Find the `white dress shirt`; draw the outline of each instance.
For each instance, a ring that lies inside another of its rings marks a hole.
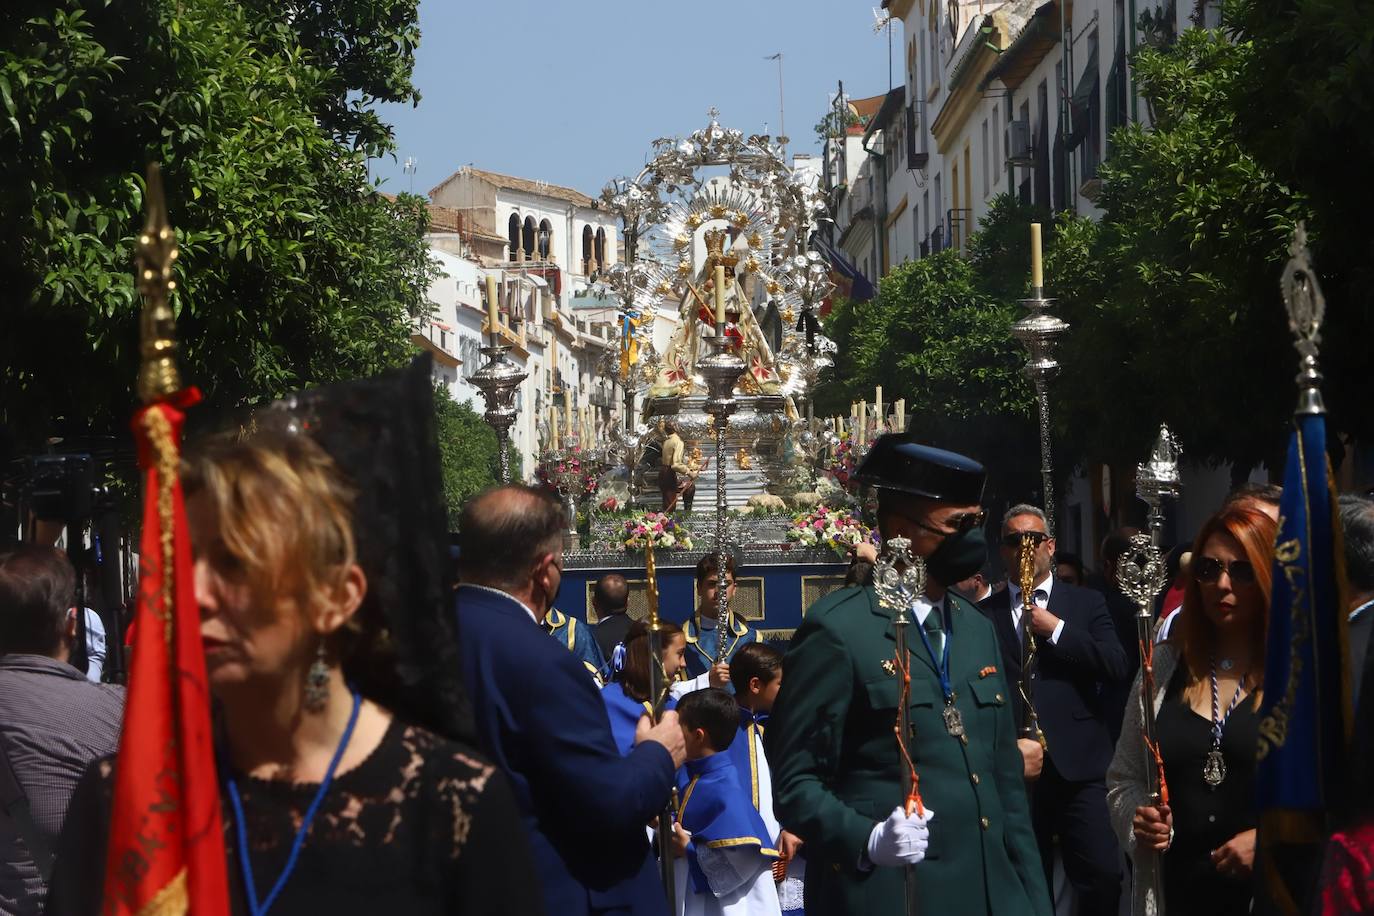
[[[1023,609],[1022,593],[1019,585],[1014,582],[1008,582],[1008,591],[1010,599],[1013,628],[1018,635],[1018,641],[1022,638],[1021,620]],[[1047,609],[1050,595],[1056,579],[1052,573],[1036,584],[1033,594],[1033,602],[1036,607]],[[1051,644],[1057,644],[1066,622],[1061,618],[1048,638]]]

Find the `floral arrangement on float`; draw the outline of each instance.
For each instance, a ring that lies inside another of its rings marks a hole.
[[[847,435],[835,446],[833,456],[826,470],[830,477],[843,489],[849,489],[855,468],[852,439]]]
[[[571,496],[578,501],[595,495],[598,491],[600,478],[604,470],[602,461],[578,446],[574,446],[563,450],[545,453],[535,471],[539,484],[564,496]]]
[[[620,542],[623,547],[633,550],[642,550],[650,544],[656,549],[669,549],[690,550],[694,546],[689,530],[670,515],[659,512],[642,512],[631,516],[625,520],[622,526]]]
[[[796,515],[786,533],[788,541],[806,547],[826,546],[845,557],[856,545],[864,542],[877,543],[877,537],[874,531],[862,523],[856,510],[841,508],[832,508],[825,505],[820,505],[811,511]]]

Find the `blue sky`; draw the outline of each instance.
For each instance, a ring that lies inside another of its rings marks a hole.
[[[594,196],[610,178],[639,171],[655,137],[686,134],[705,124],[709,107],[718,107],[722,125],[779,134],[778,63],[763,58],[782,51],[786,123],[790,152],[819,151],[813,130],[840,78],[851,98],[878,94],[889,89],[887,36],[873,33],[872,0],[700,0],[694,5],[658,0],[423,0],[420,5],[421,42],[413,78],[423,97],[418,107],[383,105],[382,115],[396,128],[397,158],[373,161],[372,172],[390,192],[409,190],[412,178],[401,167],[407,156],[419,161],[412,187],[423,194],[464,164],[572,187]],[[894,31],[894,73],[901,80],[901,35],[899,24]]]

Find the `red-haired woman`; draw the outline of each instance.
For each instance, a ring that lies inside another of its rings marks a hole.
[[[1171,803],[1158,807],[1148,804],[1145,773],[1152,764],[1141,738],[1140,679],[1136,681],[1118,747],[1107,776],[1109,808],[1118,837],[1135,860],[1133,912],[1146,913],[1156,867],[1162,868],[1164,906],[1171,914],[1202,913],[1214,916],[1249,913],[1252,893],[1250,880],[1255,844],[1254,773],[1276,524],[1270,517],[1253,509],[1230,507],[1207,520],[1196,538],[1181,616],[1169,640],[1154,649],[1156,731]]]

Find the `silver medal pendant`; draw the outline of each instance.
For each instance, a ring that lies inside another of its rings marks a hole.
[[[946,728],[949,734],[953,737],[962,737],[965,733],[964,727],[961,714],[958,708],[951,702],[945,706],[942,713]]]
[[[1209,787],[1215,789],[1226,779],[1226,767],[1222,753],[1219,748],[1214,747],[1209,752],[1203,770],[1203,779]]]

